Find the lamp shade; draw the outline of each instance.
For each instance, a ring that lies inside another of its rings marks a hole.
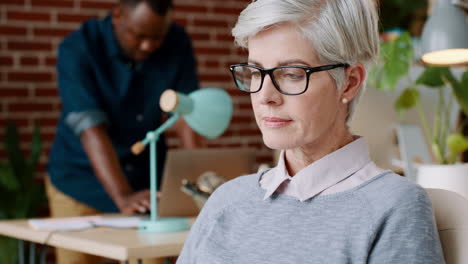
[[[468,29],[463,10],[456,6],[449,0],[437,0],[433,13],[427,21],[424,27],[421,39],[422,41],[422,61],[426,64],[437,66],[451,66],[468,64]]]
[[[233,106],[231,98],[227,92],[222,89],[216,88],[204,88],[193,92],[188,95],[178,93],[173,90],[166,90],[162,95],[160,101],[161,109],[166,112],[172,112],[182,114],[185,120],[190,127],[199,134],[207,138],[215,138],[221,135],[227,128],[231,120],[233,111]]]

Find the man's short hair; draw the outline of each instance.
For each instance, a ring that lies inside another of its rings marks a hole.
[[[143,2],[147,3],[149,5],[153,12],[161,16],[165,16],[168,12],[169,9],[173,6],[172,1],[173,0],[120,0],[121,4],[129,7],[132,8],[136,7],[139,4]]]

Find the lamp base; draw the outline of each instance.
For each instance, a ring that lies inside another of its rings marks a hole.
[[[150,232],[165,233],[178,232],[188,230],[190,226],[188,218],[178,217],[166,217],[164,218],[159,218],[155,221],[147,220],[142,220],[138,226],[138,230],[142,232]]]

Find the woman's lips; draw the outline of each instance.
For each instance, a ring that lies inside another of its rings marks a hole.
[[[274,117],[264,117],[262,119],[265,126],[271,128],[280,128],[284,127],[288,125],[293,121],[291,120]]]

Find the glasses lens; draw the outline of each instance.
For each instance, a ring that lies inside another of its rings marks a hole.
[[[299,94],[305,91],[307,84],[307,75],[306,70],[302,68],[292,67],[286,67],[282,68],[278,68],[274,70],[273,74],[276,82],[282,92],[289,94]]]
[[[262,79],[260,70],[257,69],[253,67],[245,66],[236,66],[233,70],[236,83],[239,89],[243,91],[250,92],[255,92],[259,90],[261,85],[261,79]]]

